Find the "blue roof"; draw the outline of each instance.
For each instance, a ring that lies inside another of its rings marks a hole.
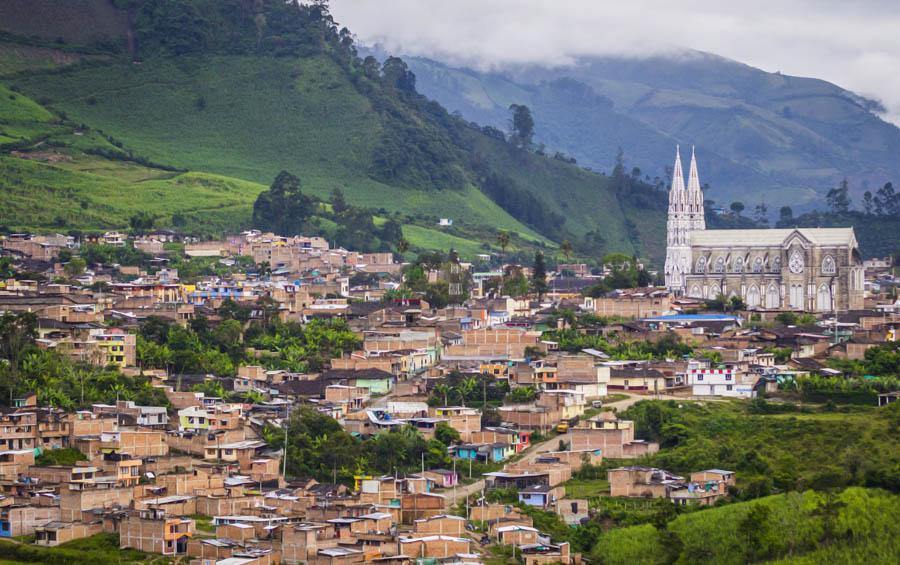
[[[665,315],[647,318],[642,321],[676,322],[677,321],[736,321],[739,319],[737,316],[721,314],[675,314],[671,315]]]

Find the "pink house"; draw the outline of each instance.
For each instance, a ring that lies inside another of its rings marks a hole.
[[[425,472],[418,474],[433,482],[437,488],[451,488],[458,484],[458,475],[455,471],[443,469],[426,470]]]

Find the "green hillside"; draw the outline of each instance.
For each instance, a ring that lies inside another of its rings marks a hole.
[[[810,491],[766,497],[753,501],[683,514],[657,527],[650,524],[611,530],[601,536],[592,554],[592,561],[613,565],[622,564],[691,563],[737,564],[762,562],[791,564],[847,563],[894,564],[900,559],[900,497],[880,490],[854,487],[837,494]]]
[[[453,67],[431,59],[406,57],[423,93],[471,120],[504,128],[509,104],[528,104],[535,112],[536,138],[552,149],[571,154],[581,162],[599,170],[610,170],[619,147],[623,149],[630,165],[653,177],[665,178],[673,157],[675,143],[697,146],[703,181],[711,184],[706,196],[721,203],[742,200],[749,205],[765,201],[772,211],[785,204],[802,211],[824,203],[824,193],[846,177],[856,198],[867,189],[875,189],[900,176],[896,155],[900,147],[900,129],[879,117],[879,104],[822,80],[771,73],[700,51],[645,58],[585,57],[568,66],[517,65],[488,72]]]
[[[649,212],[622,195],[606,177],[502,143],[416,93],[413,78],[399,59],[375,65],[356,57],[348,35],[313,7],[287,8],[277,1],[256,2],[257,15],[237,11],[233,3],[181,0],[158,10],[155,2],[118,2],[135,10],[131,33],[140,49],[121,45],[123,33],[111,33],[109,43],[118,47],[99,52],[97,37],[78,55],[78,34],[70,35],[54,59],[54,44],[7,35],[0,58],[26,48],[33,56],[28,63],[0,65],[3,100],[0,104],[0,149],[8,155],[0,163],[0,178],[11,190],[0,193],[0,226],[41,229],[123,227],[136,208],[156,214],[158,224],[212,232],[249,226],[252,200],[280,171],[285,169],[301,178],[304,192],[323,198],[339,187],[350,203],[399,220],[413,247],[446,249],[448,242],[469,254],[494,246],[498,229],[512,232],[514,249],[571,240],[584,255],[613,251],[648,254],[658,260],[656,235],[663,224],[659,194],[650,194]],[[514,185],[515,205],[483,190],[491,174]],[[41,14],[51,28],[52,3],[42,2]],[[453,218],[453,228],[437,228],[438,218]],[[183,28],[183,14],[196,18],[190,31]],[[109,22],[122,22],[103,11]]]

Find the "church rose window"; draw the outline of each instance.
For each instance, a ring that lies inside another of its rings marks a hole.
[[[828,275],[832,275],[836,273],[836,264],[834,259],[831,255],[827,255],[823,260],[822,265],[822,273]]]
[[[721,256],[716,259],[714,270],[717,273],[724,273],[725,271],[725,258]]]

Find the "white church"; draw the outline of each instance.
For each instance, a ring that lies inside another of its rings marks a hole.
[[[679,149],[677,148],[668,208],[665,277],[666,286],[674,295],[705,299],[740,296],[749,309],[790,310],[817,312],[833,312],[863,308],[864,269],[853,228],[808,228],[707,230],[705,224],[704,201],[695,154],[692,150],[687,186],[685,185]]]

